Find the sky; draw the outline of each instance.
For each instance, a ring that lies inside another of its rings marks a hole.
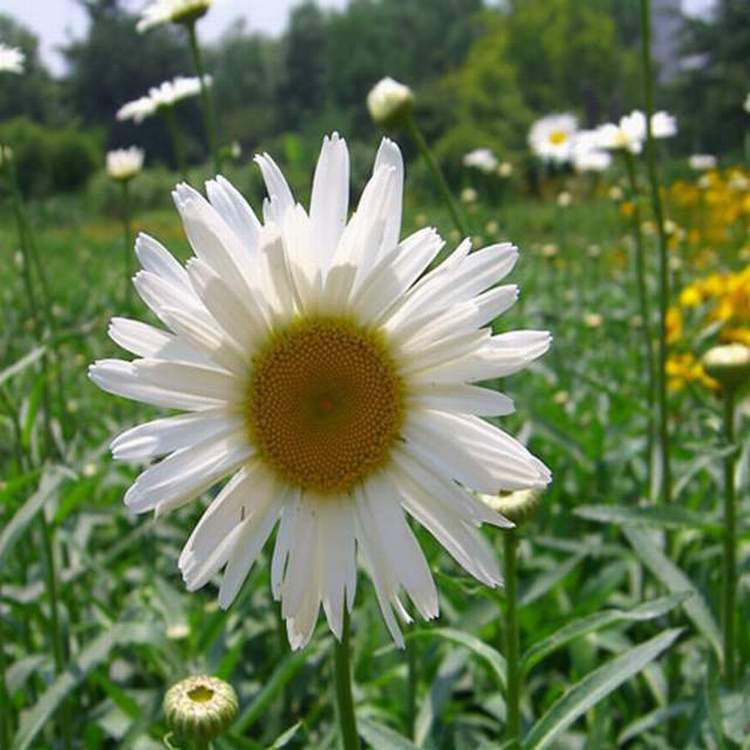
[[[86,17],[76,0],[0,0],[0,10],[11,14],[28,27],[40,37],[42,58],[56,75],[64,71],[64,62],[56,48],[72,37],[78,37],[85,31]],[[274,35],[281,33],[286,25],[290,9],[300,0],[215,0],[214,6],[208,15],[201,23],[201,33],[206,42],[215,39],[237,18],[245,18],[249,29],[262,31]],[[714,0],[682,0],[683,7],[687,12],[701,13],[711,6]],[[348,0],[317,0],[321,6],[340,8],[346,6]],[[137,10],[144,5],[146,0],[129,0],[132,7]]]
[[[42,58],[56,75],[64,71],[63,57],[55,49],[72,37],[79,37],[84,33],[86,25],[86,15],[76,0],[0,0],[0,11],[9,13],[40,37]],[[200,25],[201,36],[207,41],[215,40],[236,18],[245,18],[249,30],[259,30],[274,35],[280,34],[286,25],[290,9],[298,4],[300,0],[215,0],[213,8]],[[321,7],[340,8],[345,6],[349,0],[317,0]],[[128,4],[135,10],[140,9],[147,0],[129,0]]]

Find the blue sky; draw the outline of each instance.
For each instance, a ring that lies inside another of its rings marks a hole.
[[[86,19],[85,14],[75,0],[1,0],[0,9],[13,15],[34,31],[41,39],[43,58],[56,74],[63,70],[63,60],[55,48],[71,37],[80,36],[85,29]],[[216,39],[237,17],[245,18],[250,29],[261,30],[271,34],[279,34],[285,27],[290,8],[297,4],[300,0],[215,0],[215,5],[201,25],[201,30],[206,40]],[[687,12],[703,12],[714,0],[683,0],[683,6]],[[344,7],[348,0],[318,0],[320,5],[328,7]],[[129,0],[134,9],[142,7],[146,0]]]

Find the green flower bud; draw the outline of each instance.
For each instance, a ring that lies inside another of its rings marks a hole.
[[[481,494],[480,499],[489,507],[512,521],[517,525],[532,518],[539,504],[541,491],[533,489],[528,489],[491,495]]]
[[[724,389],[735,390],[747,383],[750,379],[750,348],[742,344],[732,344],[714,347],[706,352],[703,358],[703,366],[706,373],[717,381]]]
[[[165,695],[163,706],[167,723],[179,738],[187,740],[210,741],[221,735],[234,721],[238,712],[238,698],[232,686],[222,680],[210,676],[200,675],[186,678],[172,686]]]
[[[404,123],[411,114],[414,96],[412,90],[407,86],[387,76],[377,83],[370,91],[367,98],[367,105],[371,116],[375,123],[387,129],[394,129]]]

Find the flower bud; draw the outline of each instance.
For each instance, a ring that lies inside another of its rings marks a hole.
[[[742,344],[728,344],[730,345],[717,346],[707,351],[703,358],[703,368],[708,375],[720,383],[722,387],[728,390],[735,390],[750,381],[750,348]]]
[[[166,693],[163,706],[167,724],[182,740],[210,741],[221,735],[234,721],[238,712],[238,698],[231,685],[215,677],[201,675],[189,677],[173,685]]]
[[[367,105],[372,118],[375,123],[385,128],[395,128],[404,122],[411,114],[414,96],[412,90],[407,86],[389,77],[384,77],[370,91],[367,98]]]
[[[541,497],[541,491],[532,489],[489,495],[481,494],[480,499],[492,509],[517,524],[530,519],[536,511]]]

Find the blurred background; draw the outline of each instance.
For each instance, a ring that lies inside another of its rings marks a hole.
[[[370,86],[387,74],[416,89],[419,120],[454,183],[462,156],[478,144],[492,149],[502,160],[524,155],[529,124],[540,114],[573,109],[581,116],[581,127],[592,126],[641,105],[638,60],[638,3],[615,0],[352,0],[261,2],[218,0],[201,30],[215,92],[222,143],[239,145],[247,157],[260,148],[285,156],[288,166],[305,174],[323,132],[338,128],[352,145],[355,179],[366,167],[375,131],[363,103]],[[158,117],[139,126],[114,120],[116,109],[169,77],[193,72],[189,49],[179,28],[163,27],[139,35],[134,22],[142,4],[131,0],[4,0],[0,6],[0,40],[26,52],[28,75],[0,79],[0,140],[13,142],[24,191],[38,195],[82,188],[102,165],[104,149],[133,144],[146,148],[147,164],[172,166],[168,135]],[[737,103],[744,97],[750,53],[750,4],[742,0],[654,0],[654,52],[659,65],[658,105],[678,115],[680,134],[669,148],[682,153],[728,153],[742,149],[745,113]],[[198,101],[191,101],[184,115],[191,161],[200,162],[204,155]]]

